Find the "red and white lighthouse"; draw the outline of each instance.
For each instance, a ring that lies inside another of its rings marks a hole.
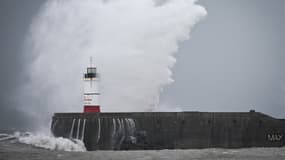
[[[84,112],[90,113],[91,112],[100,112],[99,95],[100,97],[99,86],[98,88],[99,77],[97,72],[97,68],[92,63],[92,58],[90,58],[90,66],[89,66],[84,74]]]

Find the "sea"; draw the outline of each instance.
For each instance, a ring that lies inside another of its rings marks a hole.
[[[86,151],[82,142],[78,141],[61,138],[57,138],[47,135],[38,135],[30,133],[21,133],[17,132],[12,134],[0,133],[0,160],[229,160],[227,159],[236,160],[285,160],[285,147],[279,148],[253,148],[231,149],[214,148],[206,149],[164,150],[146,150],[124,151]]]

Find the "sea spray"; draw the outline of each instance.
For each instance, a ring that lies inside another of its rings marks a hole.
[[[70,139],[59,137],[55,137],[50,135],[38,134],[30,134],[26,136],[21,136],[18,138],[19,142],[27,144],[30,144],[34,146],[52,150],[75,151],[86,151],[86,149],[83,142],[77,139],[70,140]]]
[[[101,103],[102,112],[141,111],[153,111],[159,102],[159,96],[164,86],[173,82],[171,69],[176,61],[174,55],[177,51],[179,42],[187,40],[192,26],[205,16],[206,12],[204,8],[196,4],[196,0],[168,0],[164,1],[148,0],[68,0],[49,0],[42,8],[32,25],[26,43],[26,58],[29,64],[27,70],[29,74],[29,80],[22,90],[21,95],[21,104],[26,106],[22,109],[35,118],[40,125],[47,123],[54,112],[82,112],[82,78],[83,72],[88,63],[89,57],[94,57],[94,61],[100,73]]]
[[[6,141],[10,140],[11,142],[15,143],[15,139],[18,142],[28,144],[33,146],[51,150],[68,151],[75,151],[79,152],[86,151],[86,149],[82,141],[78,139],[69,139],[61,137],[53,137],[55,136],[40,133],[20,132],[16,132],[13,134],[8,134],[0,133],[0,137],[1,135],[0,141]]]

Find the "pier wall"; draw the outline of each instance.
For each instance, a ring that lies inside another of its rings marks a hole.
[[[285,121],[280,119],[276,119],[258,112],[227,113],[207,112],[149,112],[137,113],[56,113],[53,118],[51,129],[54,135],[74,139],[79,139],[83,140],[88,150],[118,150],[141,149],[177,149],[200,148],[212,148],[216,147],[223,148],[264,147],[278,147],[285,146],[284,133],[285,135]]]

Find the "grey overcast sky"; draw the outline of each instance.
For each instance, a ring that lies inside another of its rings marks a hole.
[[[161,96],[161,103],[176,107],[180,107],[185,110],[206,111],[247,111],[250,109],[254,109],[276,117],[285,117],[285,73],[283,69],[285,66],[285,35],[284,31],[285,25],[285,12],[284,8],[285,4],[285,0],[200,0],[199,4],[203,5],[208,10],[208,16],[194,28],[190,40],[181,44],[179,52],[177,55],[177,62],[173,70],[175,82],[166,88]],[[16,105],[14,96],[18,89],[25,81],[25,77],[24,73],[25,63],[21,56],[24,39],[33,18],[38,12],[45,0],[0,0],[0,72],[1,76],[0,83],[0,129],[25,129],[33,123],[31,119],[23,113],[18,111],[19,106]]]
[[[202,0],[198,2],[207,8],[208,14],[207,18],[196,26],[192,34],[192,39],[182,44],[179,52],[176,65],[174,69],[174,75],[175,83],[168,87],[162,97],[162,101],[179,106],[186,110],[211,111],[246,111],[254,109],[276,117],[285,117],[285,74],[284,70],[285,66],[285,9],[285,0]]]

